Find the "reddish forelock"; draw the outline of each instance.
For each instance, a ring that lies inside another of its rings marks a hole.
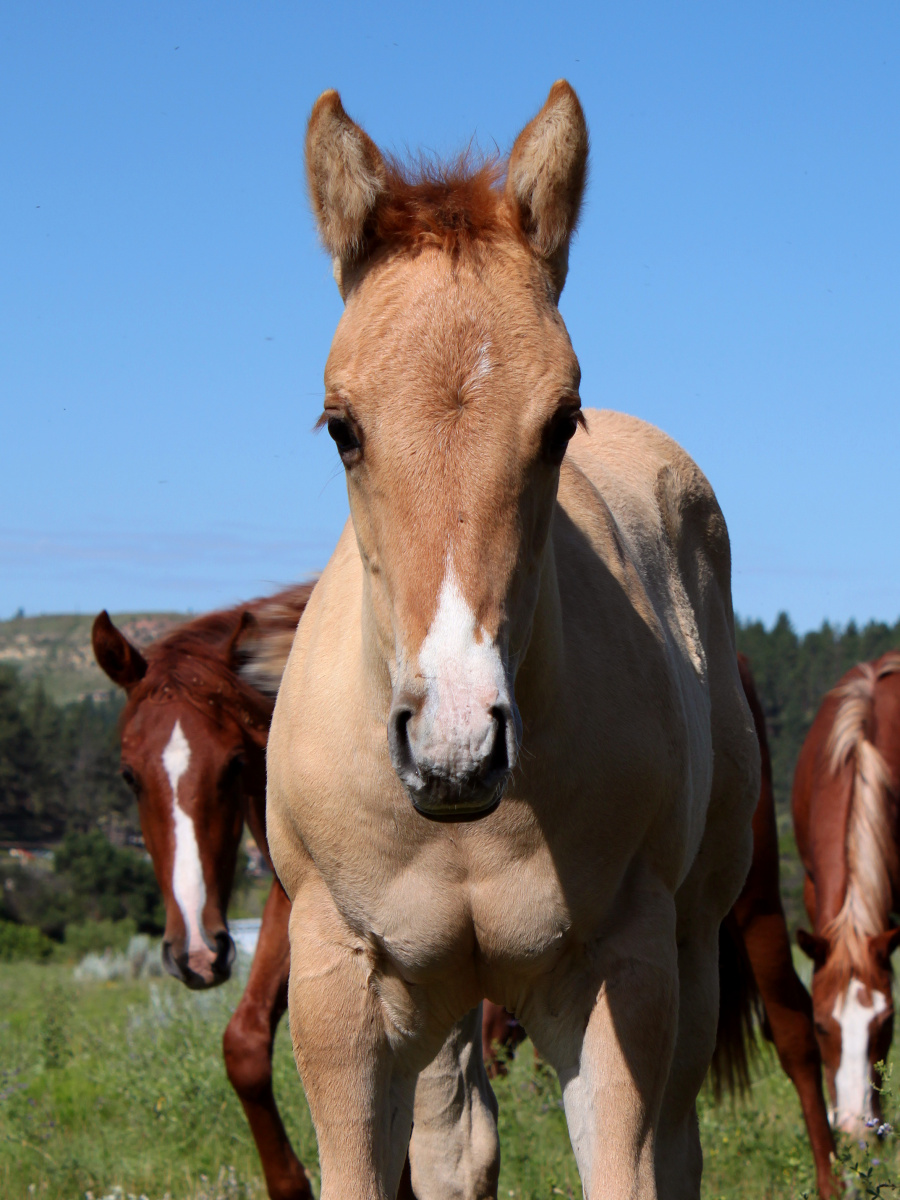
[[[504,237],[520,238],[522,233],[500,186],[506,168],[497,158],[481,159],[468,151],[449,163],[423,159],[411,167],[393,158],[387,158],[387,188],[377,203],[367,232],[370,246],[414,251],[426,247],[436,247],[455,256],[470,250],[478,243],[492,242]]]

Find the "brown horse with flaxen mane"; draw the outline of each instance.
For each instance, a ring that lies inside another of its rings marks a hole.
[[[812,993],[816,1027],[832,1103],[832,1123],[853,1134],[880,1124],[880,1098],[873,1086],[874,1064],[886,1058],[891,1044],[894,1010],[890,956],[900,937],[891,915],[900,908],[900,830],[900,652],[890,652],[875,661],[855,665],[823,701],[801,750],[794,779],[793,810],[796,839],[806,873],[804,898],[814,932],[798,931],[798,941],[814,962]]]
[[[145,844],[152,859],[167,911],[162,956],[167,970],[191,989],[214,987],[229,977],[235,950],[227,926],[227,908],[244,823],[268,860],[265,824],[265,748],[281,667],[313,586],[304,585],[188,622],[141,651],[127,640],[103,611],[93,623],[93,648],[100,667],[128,696],[121,720],[122,774],[136,796]],[[257,948],[244,994],[224,1034],[223,1045],[227,1074],[241,1101],[254,1135],[271,1200],[312,1200],[308,1178],[288,1139],[272,1092],[272,1050],[276,1028],[286,1008],[289,958],[287,897],[276,878],[265,906]]]

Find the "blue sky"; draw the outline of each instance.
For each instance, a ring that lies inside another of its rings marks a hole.
[[[562,306],[583,371],[582,400],[635,413],[664,427],[692,453],[715,485],[733,537],[735,611],[770,622],[784,609],[798,627],[900,617],[898,450],[900,446],[900,154],[900,7],[894,0],[579,4],[104,3],[9,0],[0,10],[0,563],[0,613],[207,608],[267,592],[322,568],[347,514],[342,472],[330,441],[309,432],[320,409],[322,369],[341,304],[306,207],[301,155],[305,118],[321,89],[337,86],[348,110],[383,147],[453,152],[475,135],[485,149],[506,149],[561,75],[578,89],[593,135],[590,186]]]

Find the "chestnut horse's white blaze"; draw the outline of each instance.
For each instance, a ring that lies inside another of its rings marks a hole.
[[[841,1031],[841,1059],[835,1077],[836,1104],[832,1116],[832,1125],[851,1133],[857,1131],[861,1122],[871,1119],[874,1115],[872,1082],[870,1073],[869,1050],[870,1028],[873,1020],[888,1008],[889,1000],[883,993],[874,989],[870,991],[857,979],[852,979],[844,995],[838,997],[832,1014]]]
[[[172,733],[162,755],[163,763],[172,791],[172,809],[175,852],[172,870],[172,889],[183,917],[187,934],[187,955],[207,956],[208,948],[203,928],[203,912],[206,901],[206,890],[201,859],[193,819],[181,805],[179,798],[179,786],[189,767],[191,756],[190,745],[183,732],[180,720],[176,720]]]
[[[322,418],[345,466],[351,518],[298,626],[273,715],[267,759],[267,829],[273,861],[292,903],[290,1017],[295,1053],[318,1134],[323,1200],[392,1200],[407,1143],[416,1200],[487,1200],[496,1197],[499,1167],[495,1104],[482,1062],[475,1009],[483,996],[513,1012],[558,1074],[587,1200],[697,1200],[702,1162],[695,1106],[717,1039],[719,925],[740,891],[751,858],[750,820],[759,795],[759,749],[735,654],[727,530],[711,487],[691,459],[660,431],[630,417],[581,409],[579,364],[557,306],[585,180],[588,140],[582,106],[562,80],[513,146],[506,171],[436,168],[413,180],[389,163],[329,91],[312,110],[306,144],[311,199],[345,304],[326,365]]]

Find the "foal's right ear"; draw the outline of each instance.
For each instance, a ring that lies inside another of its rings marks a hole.
[[[823,966],[827,959],[829,944],[827,939],[818,935],[809,932],[802,928],[798,928],[796,934],[798,944],[803,952],[819,967]]]
[[[107,612],[103,610],[95,619],[92,629],[92,644],[96,660],[103,671],[118,685],[127,691],[143,678],[147,670],[147,662],[136,647],[131,644],[112,622]]]
[[[345,299],[347,269],[364,249],[364,227],[379,197],[387,188],[387,173],[382,155],[370,137],[346,115],[337,90],[328,90],[321,95],[314,106],[308,124],[306,138],[306,168],[309,193],[320,236],[332,258],[336,282]]]

